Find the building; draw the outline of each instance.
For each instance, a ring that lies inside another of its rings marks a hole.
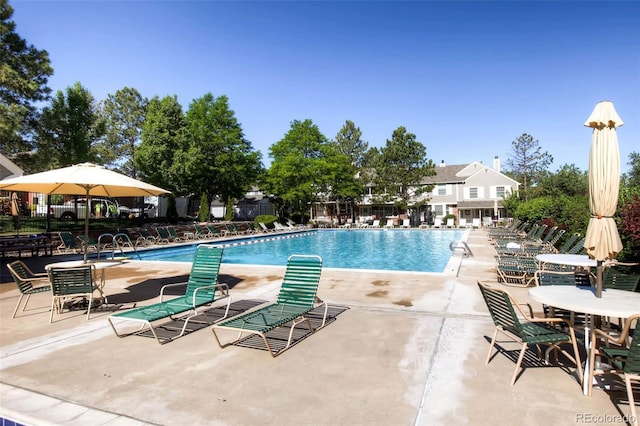
[[[519,183],[513,179],[501,173],[500,158],[496,156],[491,167],[478,162],[474,162],[464,165],[445,165],[443,161],[436,169],[436,175],[425,179],[422,183],[435,185],[432,192],[427,195],[429,199],[428,204],[435,217],[442,217],[452,214],[458,219],[465,219],[468,223],[474,218],[482,218],[484,222],[492,219],[499,220],[505,217],[506,213],[502,203],[503,197],[519,189]]]

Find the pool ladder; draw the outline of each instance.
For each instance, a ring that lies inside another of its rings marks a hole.
[[[473,254],[467,243],[464,241],[452,241],[449,246],[450,250],[454,253],[458,250],[462,250],[463,255],[466,256],[473,257]]]
[[[98,237],[97,248],[97,257],[99,261],[101,253],[100,249],[101,245],[100,244],[103,237],[107,238],[110,237],[112,242],[111,247],[111,259],[115,259],[115,251],[118,250],[123,255],[125,255],[124,248],[125,245],[129,245],[137,256],[139,260],[141,260],[141,256],[127,234],[123,233],[116,233],[115,235],[110,233],[103,233]]]

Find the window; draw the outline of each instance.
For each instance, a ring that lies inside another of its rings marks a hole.
[[[496,189],[496,197],[503,198],[505,194],[505,187],[503,186],[497,186]]]
[[[437,195],[441,196],[445,196],[446,194],[446,185],[442,184],[439,184],[437,188]]]
[[[443,206],[441,205],[435,205],[434,207],[434,211],[436,216],[443,216]]]
[[[469,198],[473,199],[477,199],[478,197],[478,188],[476,187],[472,187],[474,188],[469,188]]]

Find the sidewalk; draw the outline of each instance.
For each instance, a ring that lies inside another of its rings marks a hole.
[[[594,397],[585,397],[571,370],[536,364],[522,373],[513,388],[509,384],[515,365],[512,355],[520,349],[518,344],[504,344],[509,351],[495,355],[489,365],[484,365],[493,328],[476,281],[496,282],[494,251],[483,230],[473,230],[467,241],[474,257],[464,257],[458,252],[443,274],[324,269],[318,295],[332,306],[344,308],[334,321],[275,358],[260,350],[233,346],[220,350],[208,327],[161,346],[154,339],[135,336],[118,339],[106,321],[109,312],[97,311],[88,322],[80,311],[57,316],[55,324],[47,324],[50,299],[45,294],[32,297],[29,311],[10,318],[18,296],[13,284],[0,284],[0,414],[27,424],[107,425],[257,425],[426,425],[579,424],[597,421],[620,425],[629,411],[624,392],[594,391]],[[176,282],[188,273],[189,265],[175,263],[133,262],[107,271],[107,291],[110,302],[141,303],[157,294],[163,280]],[[285,268],[222,264],[220,280],[230,283],[233,300],[273,300]],[[527,289],[510,288],[514,295],[526,302]]]

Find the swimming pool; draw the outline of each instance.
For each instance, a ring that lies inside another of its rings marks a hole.
[[[280,235],[259,235],[231,241],[214,241],[213,244],[224,246],[223,263],[232,264],[285,265],[288,257],[292,254],[317,254],[323,258],[323,267],[334,268],[427,272],[443,272],[452,254],[448,246],[451,242],[463,239],[467,230],[457,229],[429,230],[346,230],[329,229],[325,230],[305,231]],[[177,247],[140,251],[141,260],[173,261],[192,262],[196,243]]]

